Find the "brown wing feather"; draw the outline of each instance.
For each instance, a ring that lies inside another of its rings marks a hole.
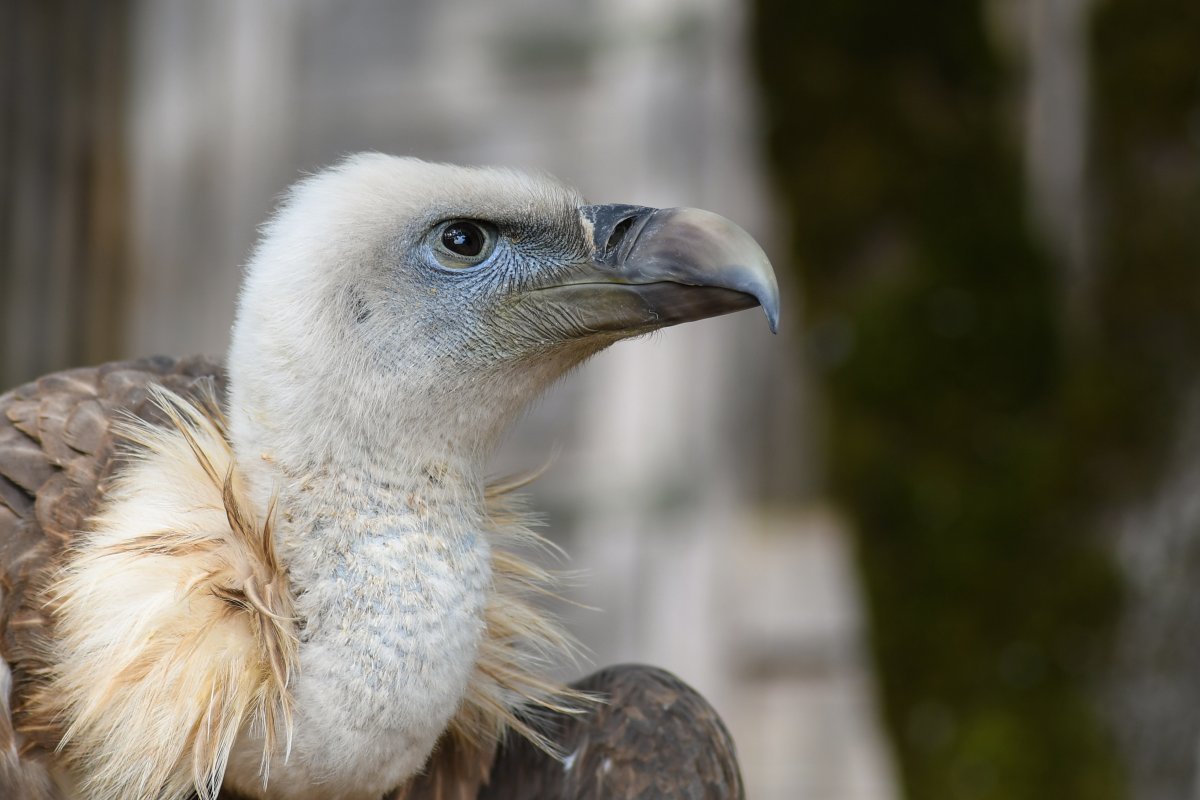
[[[0,396],[0,656],[11,671],[11,694],[6,680],[0,681],[0,796],[50,800],[57,797],[43,768],[44,746],[53,743],[53,732],[45,730],[46,740],[39,743],[16,735],[13,714],[19,716],[23,694],[37,675],[36,641],[45,634],[47,619],[35,596],[52,565],[93,513],[114,465],[115,442],[109,428],[120,412],[160,421],[158,409],[149,400],[148,387],[158,383],[186,397],[198,393],[201,384],[213,385],[219,397],[224,395],[224,374],[217,363],[204,357],[177,360],[158,357],[51,374]]]
[[[550,757],[525,740],[510,736],[498,753],[488,785],[478,795],[479,800],[517,800],[521,798],[596,800],[603,798],[690,798],[694,800],[741,799],[744,791],[732,740],[718,714],[696,691],[668,672],[647,666],[627,665],[606,668],[573,685],[577,689],[604,697],[608,701],[586,714],[543,719],[542,728],[567,756],[563,762]]]

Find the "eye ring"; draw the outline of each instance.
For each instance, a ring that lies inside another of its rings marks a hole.
[[[487,260],[495,249],[497,238],[494,227],[487,223],[468,219],[456,219],[444,222],[435,227],[431,233],[430,239],[433,252],[441,264],[450,269],[463,269],[475,266]]]

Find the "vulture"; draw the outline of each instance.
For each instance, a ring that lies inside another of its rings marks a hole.
[[[555,580],[536,555],[544,546],[511,490],[485,480],[488,456],[513,420],[555,379],[612,343],[668,326],[761,305],[775,331],[780,307],[775,276],[760,246],[736,224],[705,210],[588,204],[573,190],[547,177],[369,153],[353,156],[294,185],[266,226],[246,268],[226,360],[157,357],[54,373],[0,397],[0,797],[33,800],[250,800],[413,800],[417,798],[740,797],[743,789],[731,741],[716,713],[698,694],[670,674],[644,666],[612,667],[570,686],[551,677],[571,641],[544,607]]]

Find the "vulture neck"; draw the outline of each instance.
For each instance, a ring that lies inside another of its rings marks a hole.
[[[394,493],[417,490],[428,483],[430,474],[452,476],[464,495],[461,500],[481,506],[486,463],[505,431],[534,397],[563,371],[551,360],[502,369],[475,370],[459,365],[409,370],[391,368],[375,371],[363,368],[361,360],[346,358],[309,359],[281,358],[263,346],[241,347],[236,333],[229,361],[231,439],[239,464],[265,509],[270,494],[289,482],[321,480],[326,475],[351,480],[363,486]]]
[[[494,585],[482,479],[486,459],[505,428],[526,403],[530,384],[464,370],[371,370],[359,358],[291,358],[267,338],[242,337],[237,329],[229,361],[230,433],[240,472],[246,477],[261,514],[275,500],[277,552],[296,594],[296,613],[304,621],[294,693],[296,704],[292,759],[270,764],[271,785],[290,787],[354,786],[356,791],[338,797],[377,797],[419,769],[465,696],[485,630],[484,614]],[[258,764],[231,763],[232,773],[249,786]],[[308,798],[313,789],[297,789],[296,797]]]

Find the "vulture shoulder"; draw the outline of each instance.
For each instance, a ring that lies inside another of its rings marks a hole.
[[[679,798],[698,800],[737,800],[745,796],[732,738],[715,710],[701,695],[670,672],[642,665],[621,665],[604,669],[572,685],[575,689],[598,697],[601,703],[586,713],[543,717],[540,725],[564,756],[560,760],[531,745],[528,740],[509,737],[500,748],[487,785],[478,800],[519,800],[523,798],[571,798],[575,800]]]
[[[47,758],[54,746],[53,732],[24,717],[25,703],[44,667],[41,657],[51,617],[41,598],[47,580],[94,512],[118,461],[113,423],[119,416],[161,423],[161,411],[151,398],[151,386],[160,386],[187,398],[205,391],[223,392],[225,376],[215,361],[200,357],[179,360],[159,357],[54,373],[0,395],[0,786],[3,796],[39,800],[59,797],[49,777]]]

